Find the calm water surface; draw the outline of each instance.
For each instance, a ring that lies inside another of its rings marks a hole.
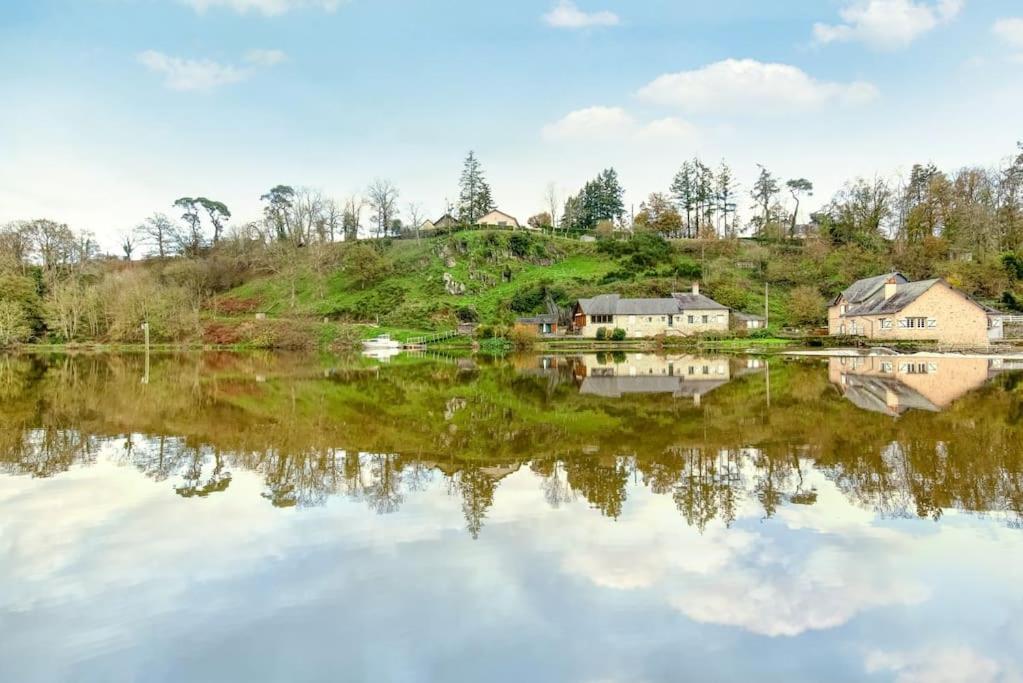
[[[386,361],[322,357],[210,353],[186,355],[0,356],[0,681],[508,681],[625,682],[712,681],[1022,681],[1023,673],[1023,374],[1008,361],[916,357],[797,361],[619,354],[479,360],[403,356]]]

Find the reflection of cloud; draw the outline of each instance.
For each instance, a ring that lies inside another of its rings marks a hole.
[[[1015,666],[998,662],[967,647],[951,646],[946,648],[930,648],[906,652],[872,651],[866,658],[865,669],[868,674],[885,673],[895,673],[895,683],[1016,683],[1023,680]]]
[[[620,589],[652,589],[665,594],[668,603],[694,621],[739,627],[766,636],[788,636],[840,626],[866,610],[881,606],[918,604],[928,597],[928,589],[916,579],[902,575],[897,564],[911,538],[873,526],[874,516],[852,505],[822,474],[814,473],[806,483],[819,489],[817,505],[782,508],[779,521],[785,524],[784,538],[769,526],[746,529],[740,523],[760,516],[754,507],[743,509],[737,528],[729,529],[715,522],[702,534],[689,527],[682,528],[666,514],[667,497],[648,499],[641,508],[631,511],[609,529],[587,529],[574,539],[563,566],[566,571],[584,576],[599,586]],[[794,539],[797,534],[811,537],[812,543]]]

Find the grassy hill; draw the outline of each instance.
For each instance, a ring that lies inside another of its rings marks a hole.
[[[930,258],[921,266],[913,262],[919,255],[870,251],[854,246],[834,247],[818,241],[803,243],[761,243],[751,240],[692,240],[666,241],[653,235],[638,235],[632,239],[595,243],[523,232],[466,231],[422,240],[386,240],[319,246],[316,251],[296,250],[287,264],[216,297],[212,315],[221,322],[262,310],[272,319],[281,319],[371,324],[400,335],[451,328],[461,319],[497,327],[510,325],[516,317],[544,310],[545,297],[550,296],[561,306],[569,306],[578,298],[614,292],[629,296],[663,296],[701,280],[704,293],[733,308],[763,314],[766,284],[770,284],[770,327],[823,325],[825,301],[856,279],[898,268],[911,277],[942,276],[983,300],[995,301],[1010,284],[999,264],[967,263]]]

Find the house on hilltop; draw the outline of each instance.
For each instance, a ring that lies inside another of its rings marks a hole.
[[[516,218],[499,210],[493,210],[478,219],[477,225],[481,227],[520,228],[520,224]]]
[[[1003,313],[978,303],[940,278],[911,282],[899,272],[893,272],[856,281],[831,302],[828,313],[828,326],[830,335],[854,335],[879,340],[920,340],[971,346],[983,346],[1002,338]]]

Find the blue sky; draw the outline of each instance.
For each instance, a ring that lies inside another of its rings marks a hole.
[[[545,186],[554,181],[563,198],[607,165],[618,167],[632,204],[667,186],[680,161],[696,154],[712,164],[726,157],[747,189],[759,161],[783,177],[806,176],[818,185],[814,203],[825,201],[848,177],[903,172],[915,162],[931,160],[945,167],[999,163],[1023,136],[1023,6],[1016,0],[794,0],[780,2],[648,0],[521,0],[511,3],[440,0],[6,0],[0,9],[0,85],[6,101],[0,109],[0,221],[46,216],[94,231],[112,246],[117,235],[183,194],[203,194],[227,201],[240,221],[258,216],[260,194],[276,183],[315,187],[340,198],[361,191],[376,177],[390,178],[403,195],[434,215],[454,196],[462,159],[469,148],[478,151],[501,207],[523,218],[542,209]]]

